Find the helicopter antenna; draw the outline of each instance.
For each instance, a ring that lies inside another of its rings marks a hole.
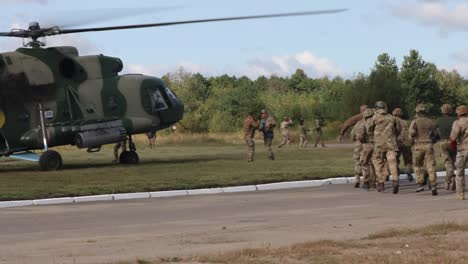
[[[338,13],[346,11],[348,9],[331,9],[327,10],[321,10],[300,12],[282,13],[245,16],[230,17],[206,19],[168,22],[144,24],[128,25],[105,27],[79,28],[73,29],[62,29],[58,26],[47,28],[41,28],[38,22],[31,22],[27,30],[21,29],[16,29],[9,32],[0,32],[0,37],[15,37],[31,39],[31,41],[25,45],[34,48],[39,48],[45,46],[45,44],[39,41],[38,38],[57,35],[66,34],[89,32],[109,31],[142,28],[171,26],[176,25],[202,23],[227,21],[242,20],[261,19],[285,17],[306,16]]]

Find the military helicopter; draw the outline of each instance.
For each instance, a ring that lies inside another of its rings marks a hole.
[[[89,56],[80,56],[77,48],[68,46],[45,48],[45,44],[38,39],[65,34],[169,26],[186,24],[268,18],[339,13],[346,9],[231,17],[146,24],[68,29],[58,26],[42,28],[38,22],[30,22],[28,29],[15,29],[8,32],[0,32],[0,37],[23,38],[23,47],[12,52],[0,53],[0,156],[38,162],[42,170],[60,170],[63,164],[61,155],[50,147],[65,145],[74,145],[89,152],[98,152],[103,145],[127,141],[130,150],[122,152],[119,158],[120,164],[137,164],[139,159],[132,136],[140,133],[155,132],[169,127],[183,119],[184,107],[182,102],[160,78],[135,74],[119,75],[123,68],[123,62],[118,58],[101,55]],[[34,153],[35,150],[43,150],[41,154]]]

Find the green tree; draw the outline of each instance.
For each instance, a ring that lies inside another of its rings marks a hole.
[[[385,101],[389,107],[389,111],[397,107],[402,107],[403,101],[402,99],[404,96],[397,66],[395,58],[391,58],[387,53],[384,53],[379,55],[369,77],[369,83],[368,90],[362,92],[363,98],[362,103],[366,103],[372,106],[377,101]]]
[[[438,114],[438,108],[432,107],[433,105],[439,106],[441,105],[443,94],[436,79],[437,69],[435,65],[424,61],[417,50],[410,50],[409,56],[405,56],[401,69],[400,76],[403,82],[403,87],[405,91],[405,107],[409,113],[414,113],[414,110],[417,104],[424,103],[428,105],[432,114]]]

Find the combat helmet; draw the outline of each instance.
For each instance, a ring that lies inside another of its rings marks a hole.
[[[421,113],[421,112],[425,113],[426,111],[426,106],[423,104],[418,104],[415,109],[416,114],[417,113]]]
[[[387,104],[383,101],[377,101],[375,104],[375,109],[381,109],[387,111],[388,109]]]
[[[395,108],[392,113],[393,116],[397,116],[401,117],[403,114],[402,109],[400,108]]]
[[[465,105],[461,105],[456,108],[456,112],[458,116],[462,116],[467,115],[468,111],[467,106]]]
[[[373,109],[367,108],[369,109],[367,109],[364,111],[363,116],[365,118],[371,117],[375,114],[374,113]]]
[[[443,114],[447,114],[447,115],[451,113],[452,112],[452,108],[450,104],[443,104],[441,107],[441,113]]]

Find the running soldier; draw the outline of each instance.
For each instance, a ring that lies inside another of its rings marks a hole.
[[[278,145],[278,148],[280,148],[286,144],[287,144],[288,148],[290,146],[289,131],[289,126],[293,124],[292,120],[289,119],[289,117],[284,117],[284,121],[282,123],[281,121],[280,128],[281,136],[283,137],[283,141]]]
[[[267,112],[263,109],[261,112],[261,120],[259,130],[263,133],[264,139],[264,144],[267,149],[269,159],[273,160],[275,159],[274,154],[272,150],[272,144],[274,137],[274,130],[273,130],[276,126],[276,124],[273,118],[269,116]]]
[[[410,123],[409,132],[414,143],[412,151],[413,151],[413,164],[415,168],[416,179],[418,187],[415,192],[425,191],[423,183],[424,179],[424,165],[429,175],[429,185],[433,195],[439,195],[436,188],[437,182],[435,167],[436,163],[434,156],[433,142],[438,136],[434,122],[426,116],[426,108],[424,104],[419,104],[416,108],[416,118]]]
[[[456,112],[459,118],[458,120],[454,122],[452,128],[450,137],[452,149],[457,149],[456,164],[457,172],[456,179],[456,183],[457,199],[464,200],[465,198],[464,191],[465,193],[465,170],[466,164],[468,160],[468,111],[466,105],[462,105],[457,107]]]
[[[364,120],[364,125],[360,126],[356,131],[357,138],[362,145],[362,150],[360,155],[360,159],[363,177],[363,189],[369,189],[375,187],[375,169],[372,162],[372,157],[374,146],[374,133],[371,127],[371,119],[374,114],[373,109],[366,109],[363,114]]]
[[[306,148],[309,140],[309,136],[308,136],[310,129],[306,128],[304,124],[304,119],[301,119],[299,122],[299,128],[300,138],[299,147],[302,148]]]
[[[316,119],[315,122],[315,126],[314,130],[315,134],[315,140],[314,147],[316,148],[319,142],[324,149],[325,145],[323,139],[323,132],[322,128],[324,124],[323,123],[323,119]]]
[[[441,152],[441,155],[444,161],[444,165],[446,170],[445,185],[445,189],[455,191],[456,186],[455,179],[455,168],[456,150],[451,148],[450,139],[450,134],[453,123],[456,121],[456,117],[451,116],[452,111],[452,107],[448,104],[444,104],[441,108],[441,112],[443,115],[443,117],[438,118],[435,123],[439,133],[440,137],[440,142],[439,144]]]
[[[401,131],[397,138],[398,150],[396,159],[399,167],[400,163],[400,157],[403,157],[404,164],[406,168],[406,173],[409,181],[411,182],[414,180],[412,174],[413,170],[412,165],[412,156],[411,147],[412,143],[409,134],[409,121],[402,119],[403,114],[401,108],[395,108],[392,113],[401,129]]]
[[[393,116],[387,113],[388,109],[386,103],[382,101],[378,101],[375,105],[375,113],[370,122],[370,127],[374,132],[374,142],[375,140],[374,151],[372,161],[375,167],[378,181],[378,185],[377,187],[379,192],[383,192],[385,188],[386,169],[385,164],[387,162],[393,181],[393,194],[397,194],[399,191],[399,178],[398,167],[396,159],[396,154],[398,150],[397,139],[401,129]]]
[[[351,139],[353,140],[354,144],[353,154],[354,166],[354,178],[355,176],[354,184],[355,182],[354,188],[359,188],[360,186],[360,179],[363,174],[361,164],[360,157],[362,150],[362,143],[358,140],[357,133],[357,132],[361,130],[364,125],[364,119],[362,119],[356,123],[351,131]]]
[[[359,188],[360,182],[360,178],[362,175],[362,169],[360,163],[360,155],[362,148],[362,144],[356,139],[355,134],[356,127],[361,120],[363,120],[363,112],[367,109],[367,105],[360,105],[360,114],[353,116],[345,121],[339,134],[338,141],[342,142],[346,132],[350,127],[354,126],[351,132],[351,138],[354,142],[353,156],[354,164],[355,184],[354,188]],[[363,124],[360,122],[359,126]]]
[[[255,138],[255,130],[259,128],[259,122],[255,119],[254,114],[253,112],[249,112],[248,115],[244,121],[244,136],[247,147],[248,148],[247,153],[247,158],[248,162],[253,162],[254,160],[255,148],[254,136]]]

